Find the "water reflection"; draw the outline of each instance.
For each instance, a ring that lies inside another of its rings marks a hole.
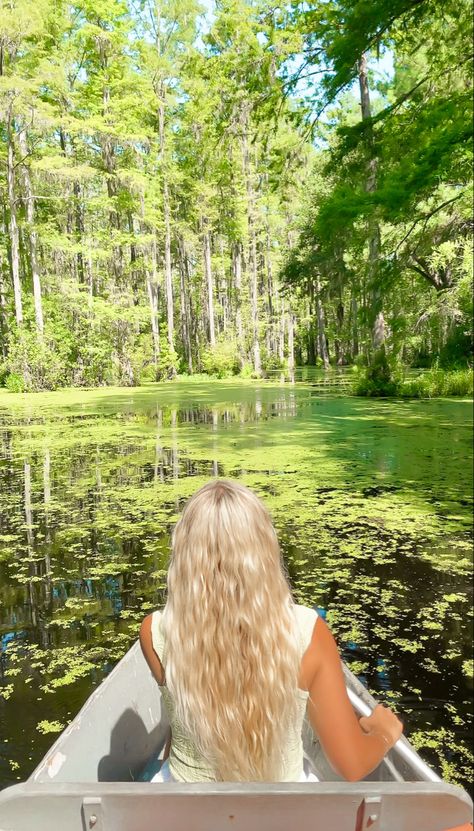
[[[309,385],[200,385],[157,387],[135,394],[92,396],[76,407],[30,406],[28,413],[2,412],[0,435],[0,669],[4,700],[0,702],[0,779],[3,783],[27,776],[54,736],[37,732],[37,724],[45,720],[65,723],[136,636],[138,621],[163,598],[170,530],[185,499],[210,476],[237,476],[263,495],[275,519],[296,599],[324,608],[353,668],[374,691],[402,702],[412,729],[425,729],[428,709],[434,730],[444,729],[444,749],[434,748],[434,759],[447,758],[463,781],[468,778],[467,740],[470,688],[465,666],[470,657],[469,576],[470,475],[465,460],[470,438],[470,407],[459,402],[419,402],[413,403],[363,402],[319,394],[314,378]],[[319,384],[329,389],[333,381],[329,376]]]

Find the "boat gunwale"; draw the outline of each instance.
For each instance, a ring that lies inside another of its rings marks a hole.
[[[52,795],[89,796],[139,795],[198,796],[247,795],[251,796],[299,794],[306,795],[314,794],[368,796],[417,796],[435,794],[451,795],[472,809],[473,803],[471,797],[462,787],[447,782],[405,781],[401,782],[389,781],[370,781],[364,780],[356,782],[337,781],[264,783],[258,782],[209,782],[191,783],[169,782],[162,783],[142,782],[86,782],[82,783],[54,782],[33,782],[27,781],[10,786],[0,792],[0,802],[7,796],[24,794],[30,796]]]

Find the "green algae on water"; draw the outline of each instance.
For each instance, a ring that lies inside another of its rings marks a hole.
[[[136,638],[142,617],[164,601],[171,529],[186,499],[213,475],[236,478],[259,492],[274,517],[295,600],[324,609],[349,663],[376,696],[400,708],[414,740],[449,781],[466,782],[473,765],[469,755],[472,683],[471,635],[471,558],[470,403],[461,401],[380,401],[324,396],[310,384],[202,380],[150,385],[137,390],[103,389],[24,395],[0,395],[2,450],[0,462],[0,625],[2,641],[1,728],[8,752],[0,751],[0,772],[3,784],[28,775],[50,743],[55,728],[61,729]]]

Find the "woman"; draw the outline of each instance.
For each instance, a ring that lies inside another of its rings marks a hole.
[[[170,717],[171,741],[166,769],[175,781],[299,781],[303,771],[302,724],[305,710],[334,770],[351,782],[362,778],[375,768],[402,733],[402,725],[391,711],[380,704],[369,718],[358,720],[348,699],[337,646],[325,622],[313,610],[293,603],[282,565],[279,546],[271,518],[260,500],[247,488],[235,482],[215,479],[200,489],[188,502],[174,530],[171,561],[168,574],[168,599],[163,613],[156,612],[143,620],[140,637],[143,653],[160,687]]]

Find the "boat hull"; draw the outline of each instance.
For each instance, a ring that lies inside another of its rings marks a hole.
[[[139,780],[151,756],[162,755],[169,733],[169,725],[158,687],[136,643],[91,696],[73,721],[60,736],[26,782],[0,792],[0,831],[159,831],[219,831],[228,827],[235,831],[310,831],[412,831],[443,831],[470,821],[472,817],[472,803],[465,791],[445,783],[426,781],[416,764],[412,764],[395,747],[365,782],[349,783],[338,781],[308,723],[304,726],[305,765],[321,780],[315,783],[256,784],[252,783],[155,784]],[[376,702],[345,666],[346,683],[351,690],[370,708]],[[416,762],[417,754],[403,738]]]

